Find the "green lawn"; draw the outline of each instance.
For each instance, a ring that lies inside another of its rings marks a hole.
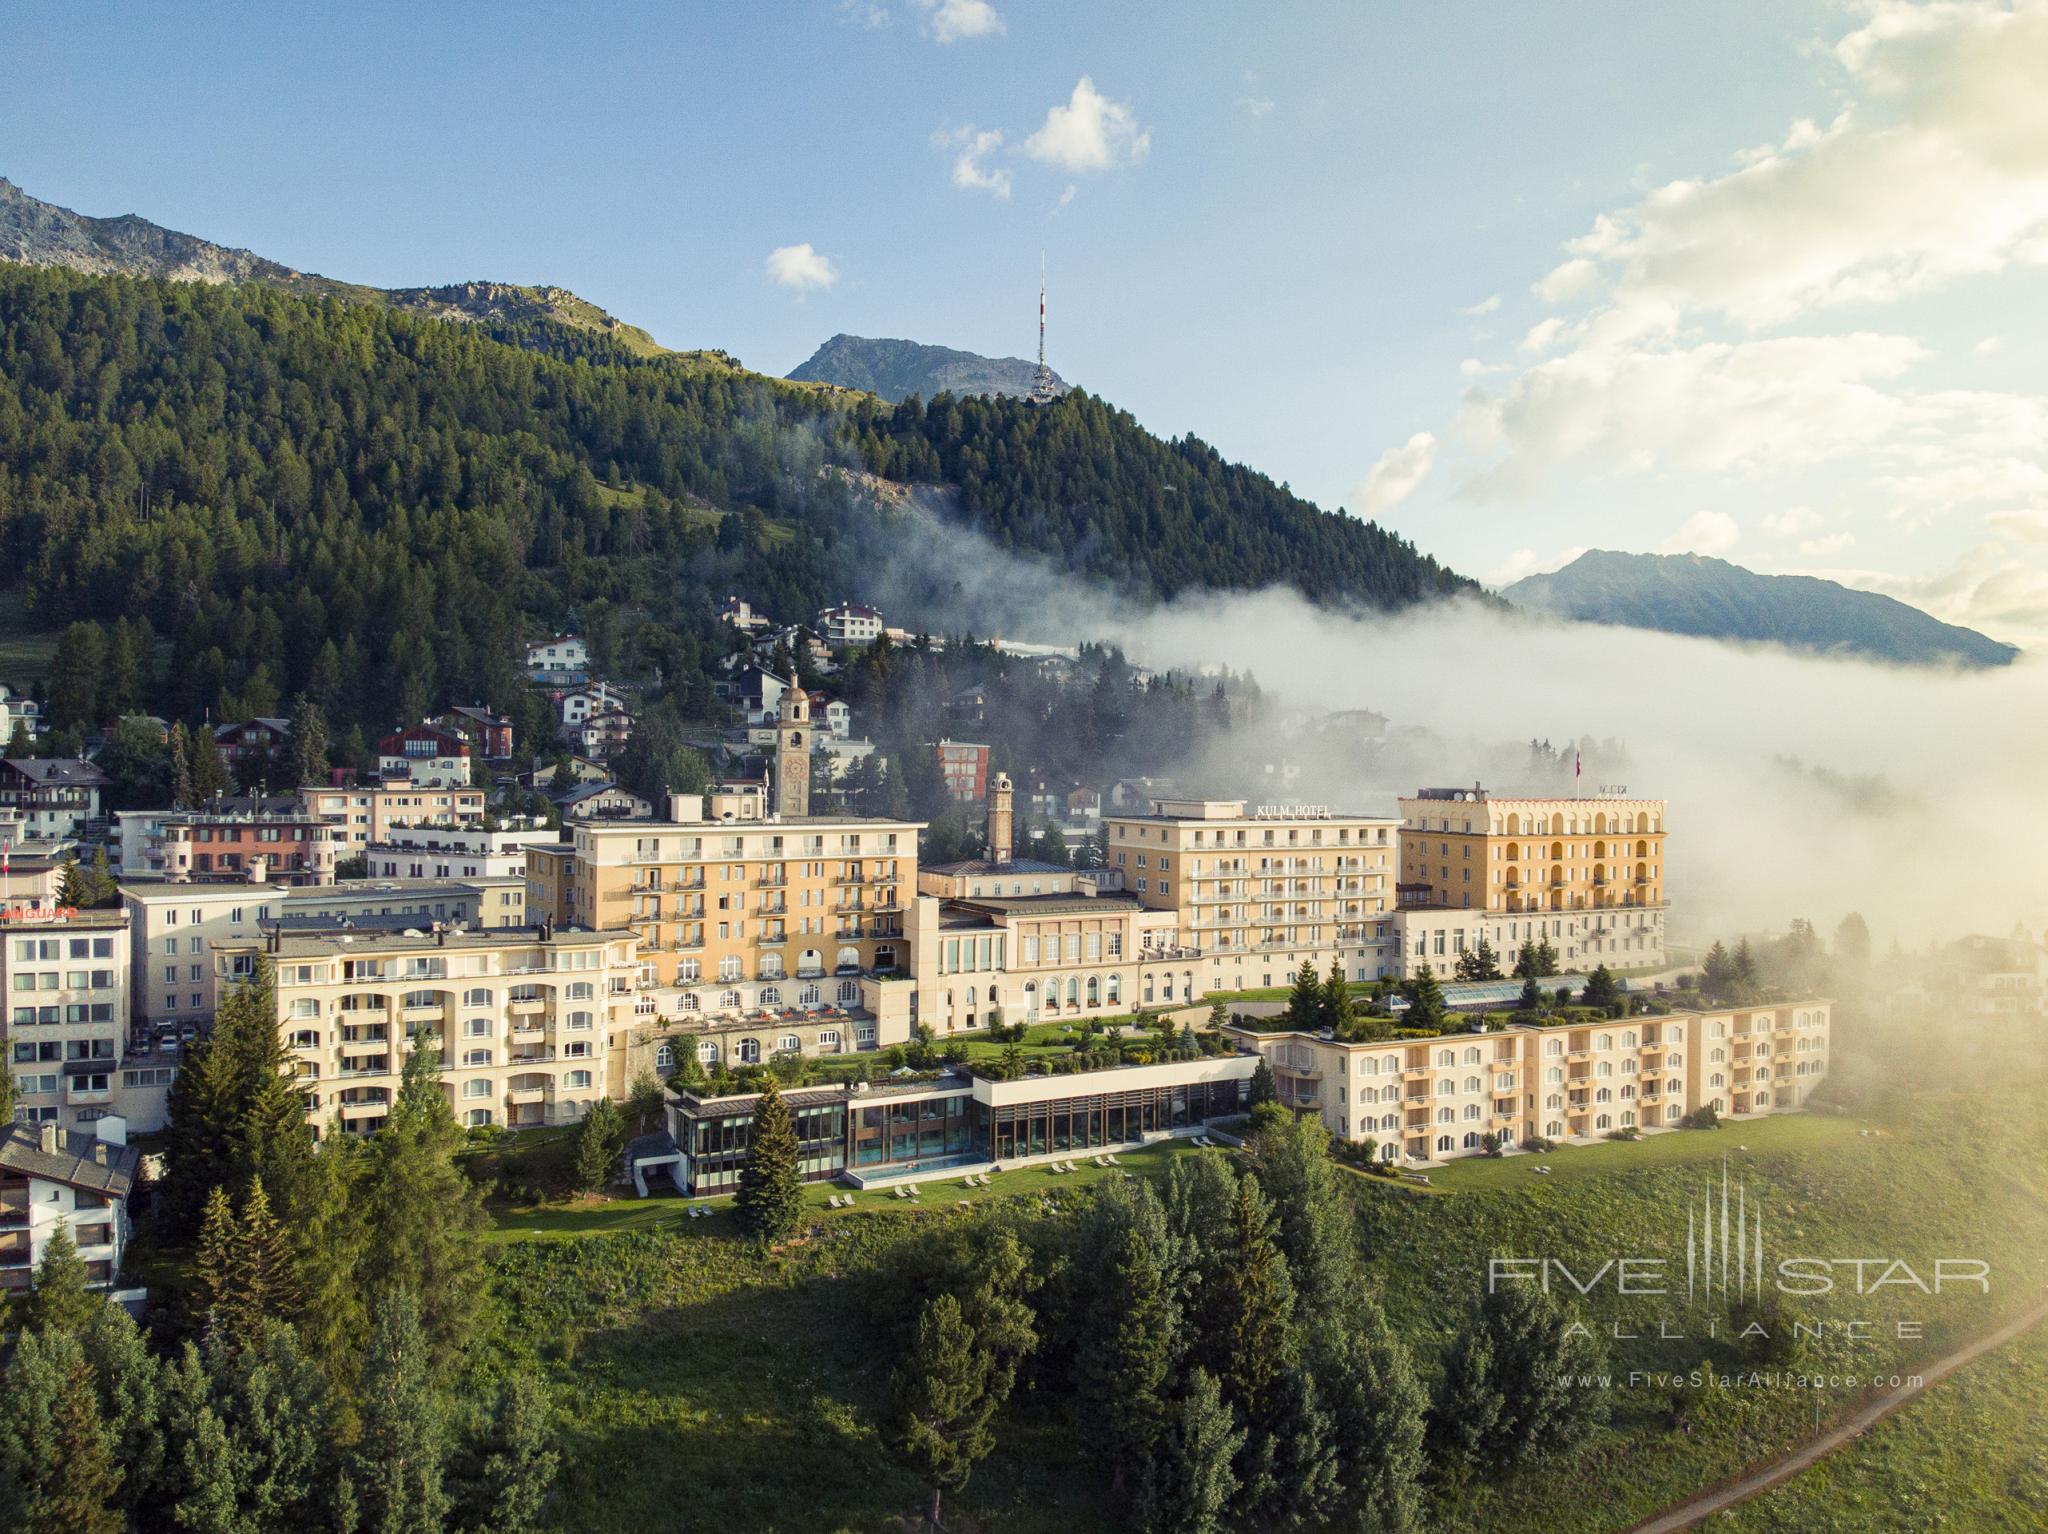
[[[1641,1168],[1729,1158],[1732,1166],[1749,1157],[1808,1151],[1856,1140],[1867,1126],[1848,1118],[1817,1114],[1792,1114],[1723,1124],[1718,1130],[1678,1130],[1650,1135],[1636,1142],[1606,1141],[1563,1148],[1549,1153],[1512,1155],[1501,1158],[1469,1157],[1427,1170],[1432,1190],[1471,1192],[1540,1185],[1555,1186]],[[1549,1166],[1548,1175],[1536,1172],[1537,1166]]]
[[[844,1220],[872,1212],[913,1213],[919,1208],[941,1212],[1025,1194],[1058,1201],[1109,1176],[1126,1174],[1162,1180],[1174,1156],[1229,1153],[1219,1148],[1201,1149],[1183,1141],[1169,1141],[1143,1149],[1117,1152],[1118,1167],[1097,1167],[1090,1152],[1076,1152],[1072,1158],[1079,1171],[1060,1174],[1043,1165],[992,1174],[988,1188],[963,1186],[964,1173],[923,1183],[917,1205],[883,1190],[854,1191],[835,1183],[805,1185],[806,1204],[820,1222]],[[737,1234],[729,1196],[689,1201],[671,1191],[642,1200],[632,1196],[495,1210],[488,1240],[500,1243],[646,1232],[689,1233],[726,1236]],[[692,1220],[686,1211],[692,1201],[714,1210],[712,1217]],[[829,1197],[853,1197],[853,1208],[835,1210],[826,1206]]]
[[[1947,1534],[2032,1534],[2048,1526],[2048,1418],[2040,1409],[2048,1394],[2048,1330],[2039,1328],[1975,1362],[1839,1451],[1783,1485],[1701,1526],[1725,1534],[1900,1534],[1939,1529]]]

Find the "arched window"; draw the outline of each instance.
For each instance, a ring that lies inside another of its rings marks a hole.
[[[1437,1122],[1447,1124],[1456,1122],[1456,1110],[1448,1105],[1439,1109],[1436,1116]]]
[[[1545,1100],[1545,1108],[1552,1110],[1561,1110],[1564,1105],[1563,1094],[1553,1093],[1547,1096]]]
[[[1637,1120],[1633,1110],[1624,1110],[1621,1115],[1621,1123],[1624,1128],[1635,1127]]]
[[[765,986],[759,991],[758,1002],[762,1008],[772,1008],[781,1005],[781,994],[778,988],[773,986]]]
[[[1468,1093],[1476,1093],[1484,1090],[1484,1084],[1482,1078],[1475,1076],[1469,1076],[1464,1080],[1463,1089]]]
[[[1546,1123],[1544,1133],[1546,1138],[1555,1139],[1563,1137],[1564,1133],[1564,1126],[1561,1121],[1553,1120]]]
[[[1442,1078],[1436,1084],[1436,1096],[1449,1096],[1454,1094],[1456,1090],[1456,1085],[1454,1081],[1448,1078]]]
[[[843,1005],[850,1005],[858,1000],[858,986],[856,982],[850,981],[843,981],[838,985],[837,996],[838,1002]]]
[[[839,947],[836,956],[836,967],[841,970],[860,968],[860,957],[858,948],[849,945]]]
[[[741,993],[737,990],[726,990],[721,993],[719,1001],[720,1011],[737,1012],[742,1008],[743,1004]]]
[[[1481,1051],[1476,1047],[1467,1047],[1463,1053],[1463,1063],[1469,1065],[1480,1063],[1482,1058]]]
[[[1437,1064],[1441,1067],[1455,1066],[1456,1058],[1454,1050],[1440,1050],[1437,1056]]]
[[[671,1042],[665,1039],[658,1044],[655,1052],[654,1067],[657,1073],[665,1075],[674,1070],[674,1050]]]
[[[1604,1033],[1596,1036],[1595,1048],[1602,1051],[1611,1050],[1613,1046],[1613,1039],[1612,1035]]]
[[[1475,1149],[1479,1145],[1480,1135],[1476,1132],[1469,1131],[1464,1134],[1462,1142],[1465,1149]]]
[[[463,1086],[463,1097],[468,1098],[485,1098],[490,1096],[492,1091],[492,1084],[486,1079],[477,1078],[466,1081]]]
[[[1636,1086],[1632,1084],[1624,1084],[1620,1089],[1619,1095],[1623,1100],[1633,1099],[1636,1095]]]
[[[1595,1093],[1595,1102],[1606,1103],[1612,1101],[1613,1094],[1609,1088],[1601,1087]]]
[[[1632,1030],[1624,1032],[1622,1036],[1622,1046],[1626,1049],[1638,1048],[1638,1035]]]
[[[1120,976],[1112,974],[1107,977],[1106,984],[1106,1001],[1109,1006],[1116,1006],[1121,1004],[1121,991]]]
[[[808,984],[801,988],[798,998],[798,1005],[807,1008],[816,1008],[822,1004],[822,995],[820,987],[814,984]]]
[[[1468,1120],[1477,1120],[1483,1117],[1483,1106],[1475,1102],[1466,1105],[1463,1111],[1464,1118]]]
[[[680,1012],[688,1013],[698,1013],[701,1009],[701,999],[695,991],[681,993],[678,1003]]]
[[[1080,982],[1078,977],[1071,976],[1066,979],[1065,986],[1066,1005],[1070,1007],[1078,1007],[1080,1003]]]
[[[1451,1135],[1439,1135],[1435,1141],[1437,1152],[1450,1152],[1454,1147],[1454,1141]]]
[[[1086,1003],[1088,1007],[1093,1008],[1099,1007],[1101,1003],[1101,981],[1099,976],[1091,975],[1087,978],[1086,989]]]

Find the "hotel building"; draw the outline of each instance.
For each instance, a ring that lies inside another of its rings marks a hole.
[[[479,824],[487,814],[487,790],[463,786],[425,787],[403,781],[368,783],[344,787],[304,786],[297,793],[305,811],[341,828],[340,856],[362,853],[370,844],[390,841],[396,829]]]
[[[131,1225],[127,1205],[141,1163],[140,1153],[126,1143],[127,1125],[117,1116],[107,1116],[86,1132],[66,1132],[55,1122],[0,1124],[0,1299],[29,1290],[48,1243],[61,1230],[68,1230],[93,1288],[110,1288],[117,1280]]]
[[[1800,1108],[1828,1072],[1832,1003],[1825,999],[1633,1017],[1377,1042],[1343,1042],[1317,1034],[1230,1029],[1240,1046],[1263,1054],[1273,1068],[1282,1103],[1298,1113],[1316,1113],[1333,1135],[1348,1141],[1376,1140],[1381,1160],[1420,1163],[1484,1151],[1488,1134],[1502,1135],[1511,1146],[1535,1138],[1584,1144],[1620,1130],[1670,1128],[1705,1105],[1728,1117],[1781,1112]]]
[[[674,795],[669,821],[578,825],[569,844],[528,847],[529,909],[566,927],[631,929],[638,937],[634,1019],[637,1048],[620,1051],[612,1086],[620,1093],[668,1033],[689,1031],[703,1062],[754,1063],[779,1052],[842,1053],[907,1041],[911,1028],[910,939],[904,916],[916,882],[917,822],[849,817],[776,815],[762,820],[707,819],[702,796]]]
[[[1286,985],[1304,959],[1325,972],[1336,958],[1355,982],[1399,972],[1394,920],[1398,820],[1297,805],[1248,808],[1244,801],[1159,799],[1148,814],[1105,814],[1109,863],[1144,910],[1172,913],[1173,921],[1148,934],[1157,945],[1199,955],[1203,989],[1247,989]]]
[[[441,1082],[458,1119],[465,1126],[531,1127],[575,1122],[601,1096],[615,1095],[606,1078],[610,1039],[631,1002],[638,961],[631,932],[558,929],[546,923],[518,928],[365,932],[334,929],[297,932],[270,927],[254,942],[221,944],[214,955],[220,983],[231,984],[253,974],[261,955],[274,966],[278,1018],[316,1131],[338,1122],[343,1131],[369,1134],[382,1126],[398,1093],[407,1051],[429,1042],[439,1050]]]
[[[1609,795],[1593,798],[1495,796],[1477,784],[1471,789],[1430,788],[1401,799],[1399,900],[1400,974],[1413,975],[1425,962],[1440,976],[1451,972],[1459,953],[1486,939],[1506,973],[1523,941],[1549,939],[1563,969],[1656,967],[1666,963],[1664,871],[1665,801]]]

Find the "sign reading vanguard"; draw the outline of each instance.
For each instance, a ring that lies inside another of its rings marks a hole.
[[[1760,1300],[1769,1288],[1788,1296],[1810,1298],[1842,1291],[1866,1296],[1894,1290],[1936,1296],[1955,1289],[1988,1295],[1992,1271],[1987,1261],[1965,1257],[1938,1257],[1915,1264],[1901,1257],[1793,1255],[1767,1258],[1763,1209],[1748,1200],[1744,1183],[1731,1184],[1725,1160],[1718,1190],[1710,1180],[1698,1200],[1688,1203],[1682,1277],[1677,1262],[1663,1257],[1620,1255],[1575,1267],[1556,1257],[1493,1256],[1488,1266],[1488,1292],[1508,1283],[1537,1283],[1546,1293],[1570,1291],[1584,1297],[1605,1286],[1620,1295],[1657,1297],[1683,1294],[1689,1302],[1702,1303],[1715,1297]]]

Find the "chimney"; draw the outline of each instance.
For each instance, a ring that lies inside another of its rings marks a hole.
[[[987,829],[987,860],[995,864],[1007,864],[1012,860],[1013,844],[1013,792],[1011,782],[1006,773],[998,772],[989,789]]]
[[[92,1159],[98,1166],[105,1167],[108,1163],[108,1150],[105,1142],[96,1140],[92,1147]]]
[[[39,1148],[45,1154],[53,1155],[58,1152],[60,1131],[56,1121],[44,1121],[39,1127]]]

